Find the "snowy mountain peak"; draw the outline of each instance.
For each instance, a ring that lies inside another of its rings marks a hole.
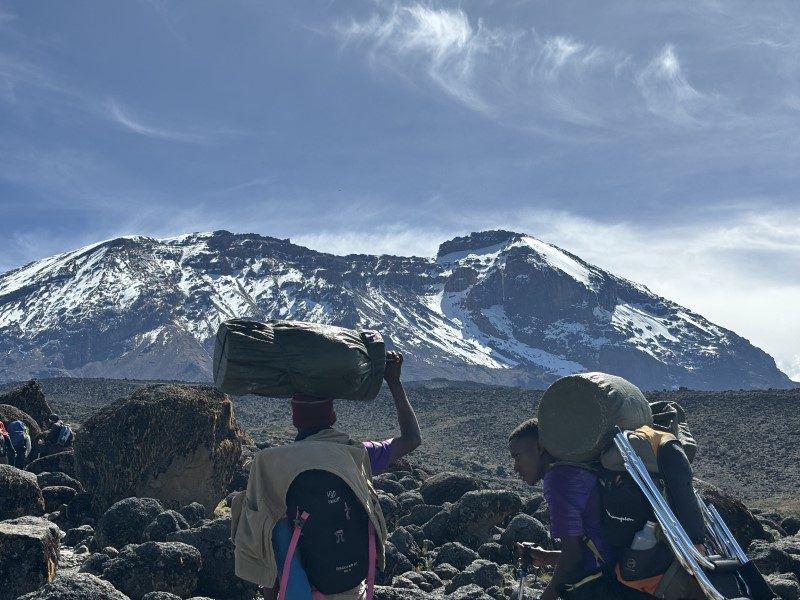
[[[541,387],[560,375],[583,370],[601,370],[619,373],[646,388],[685,386],[697,388],[787,387],[793,385],[768,355],[733,333],[676,304],[651,293],[647,288],[610,274],[557,247],[527,235],[506,231],[478,232],[443,243],[436,258],[324,254],[291,243],[288,239],[215,231],[159,239],[131,236],[109,240],[45,259],[0,275],[0,380],[52,375],[66,375],[209,380],[214,334],[221,320],[238,317],[306,320],[379,329],[391,345],[406,353],[408,378],[442,377]]]

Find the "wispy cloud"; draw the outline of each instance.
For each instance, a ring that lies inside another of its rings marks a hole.
[[[482,19],[471,20],[463,9],[434,8],[420,4],[395,3],[388,9],[372,15],[369,19],[338,24],[334,29],[345,47],[354,46],[365,49],[370,63],[375,67],[384,67],[415,82],[421,72],[426,80],[466,107],[496,119],[534,127],[541,126],[545,117],[553,117],[570,124],[596,125],[609,115],[592,114],[583,104],[584,95],[570,93],[577,88],[594,84],[584,77],[596,71],[606,71],[603,77],[611,77],[627,59],[621,53],[584,43],[568,36],[540,37],[537,31],[488,26]]]
[[[199,144],[210,143],[214,139],[211,133],[186,131],[176,129],[160,124],[149,123],[134,115],[130,111],[115,100],[109,100],[105,105],[105,115],[112,121],[131,133],[152,138],[176,142]]]
[[[657,56],[642,70],[638,74],[636,80],[641,91],[649,111],[655,115],[679,124],[698,124],[697,111],[707,104],[708,98],[693,87],[686,78],[672,44],[667,44]]]

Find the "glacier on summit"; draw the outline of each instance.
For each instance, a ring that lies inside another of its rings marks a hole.
[[[406,353],[408,377],[418,379],[438,377],[541,388],[559,376],[578,371],[601,370],[621,374],[647,389],[684,386],[703,389],[792,387],[792,382],[778,370],[773,359],[743,338],[652,292],[642,285],[617,277],[563,250],[528,235],[506,231],[479,232],[442,243],[436,258],[358,255],[334,256],[265,236],[219,231],[159,239],[136,236],[108,240],[30,264],[0,275],[0,380],[66,375],[209,381],[214,334],[220,322],[233,317],[304,320],[380,330],[390,346]]]

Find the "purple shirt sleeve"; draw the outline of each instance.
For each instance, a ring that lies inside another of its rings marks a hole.
[[[549,507],[551,526],[551,533],[554,538],[581,536],[585,534],[584,514],[590,497],[597,483],[596,476],[588,470],[570,466],[564,465],[551,468],[545,475],[543,482],[543,492]]]
[[[376,475],[386,470],[389,466],[391,455],[391,446],[394,439],[389,439],[381,441],[370,441],[362,442],[368,454],[373,475]]]

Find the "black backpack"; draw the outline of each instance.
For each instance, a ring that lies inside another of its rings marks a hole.
[[[296,523],[303,512],[309,515],[302,527],[298,548],[303,566],[310,583],[323,594],[334,594],[353,589],[366,579],[369,571],[369,515],[351,488],[340,478],[332,473],[321,470],[307,470],[296,477],[289,488],[286,495],[287,515],[290,521]]]

